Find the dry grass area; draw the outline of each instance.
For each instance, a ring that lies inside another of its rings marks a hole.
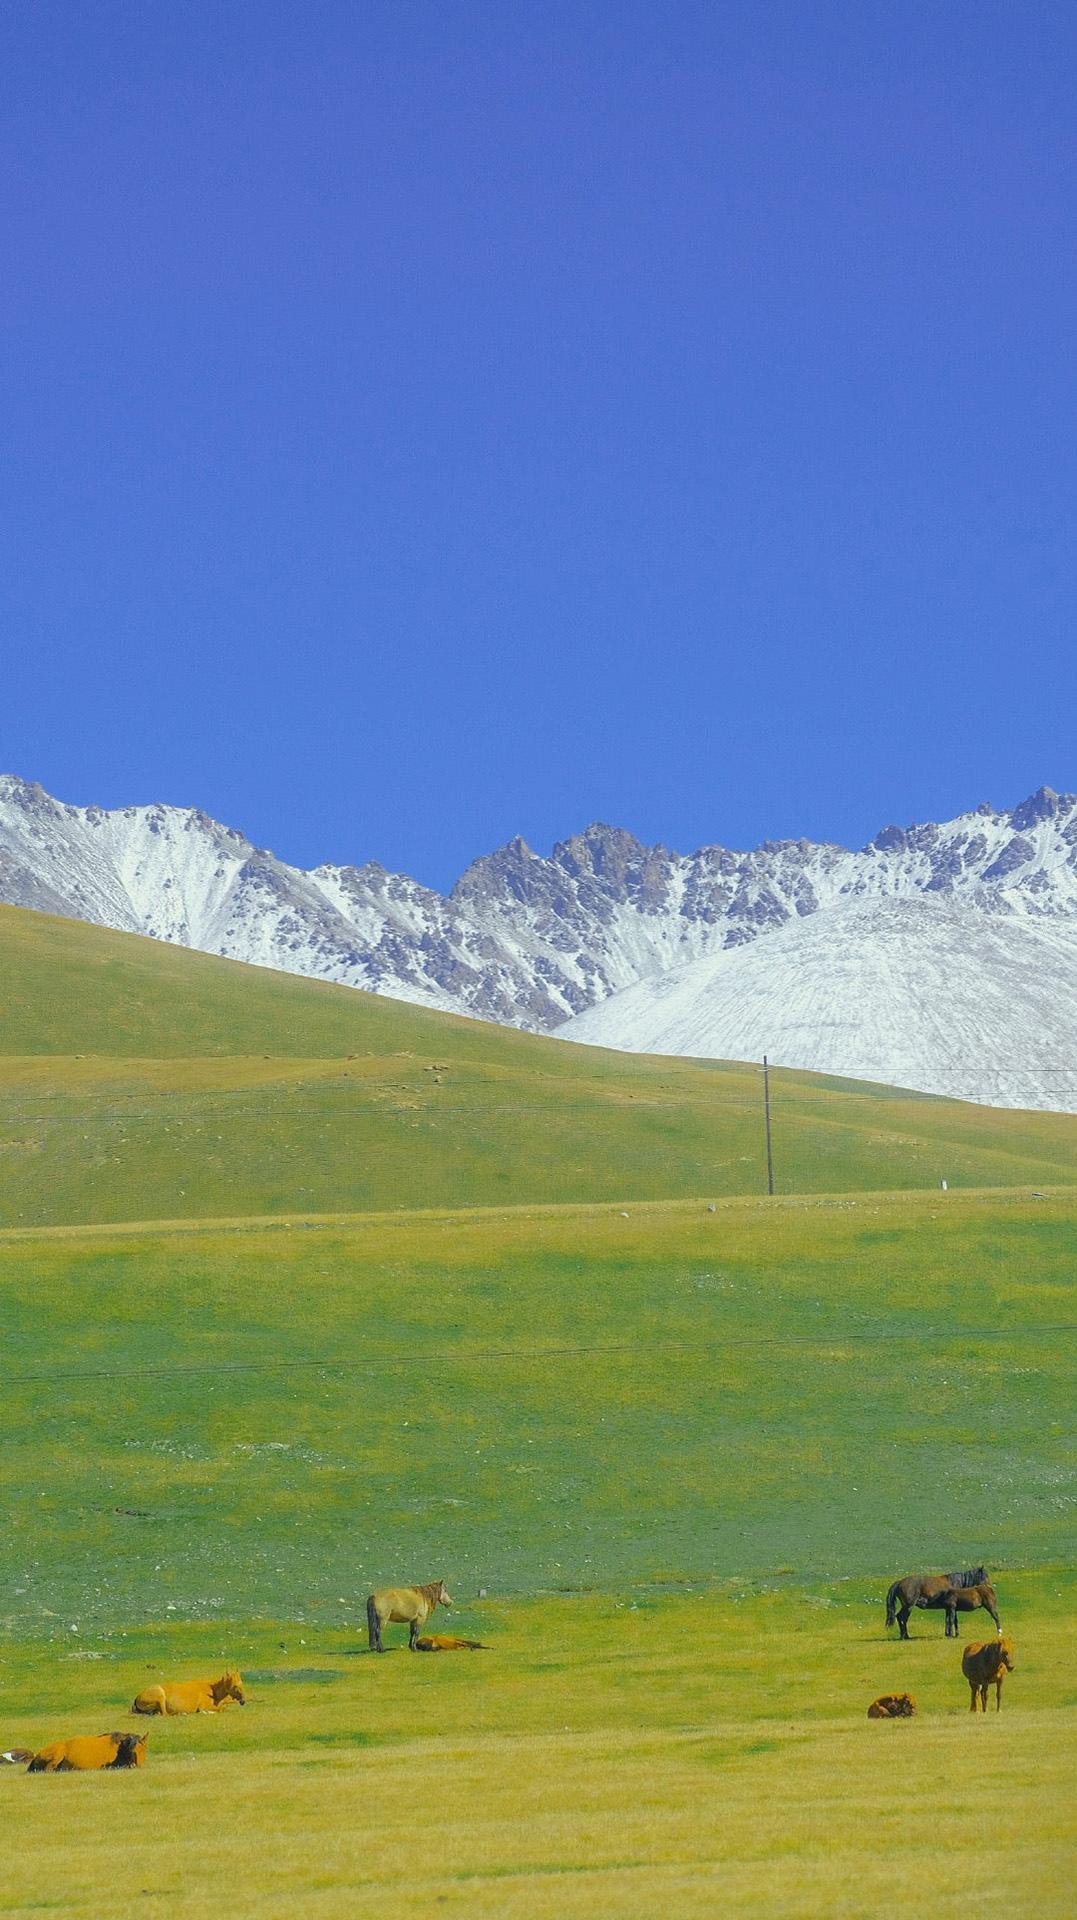
[[[487,1655],[411,1657],[360,1654],[354,1631],[285,1652],[264,1631],[250,1650],[282,1663],[250,1682],[251,1705],[220,1718],[151,1724],[151,1755],[144,1773],[0,1780],[0,1812],[11,1845],[0,1877],[0,1913],[97,1915],[137,1899],[140,1911],[194,1920],[222,1912],[303,1918],[434,1909],[477,1919],[677,1915],[877,1916],[898,1905],[960,1901],[963,1910],[1049,1917],[1071,1911],[1068,1791],[1077,1757],[1077,1615],[1071,1590],[1055,1575],[999,1577],[1019,1648],[1001,1715],[968,1713],[957,1651],[933,1616],[915,1615],[916,1638],[906,1647],[883,1631],[869,1586],[719,1601],[713,1593],[639,1600],[555,1597],[518,1606],[478,1604],[463,1611],[492,1644]],[[146,1664],[55,1667],[43,1680],[29,1651],[12,1678],[18,1691],[116,1703],[146,1676]],[[72,1708],[59,1726],[56,1707],[5,1724],[5,1738],[123,1723],[122,1708]],[[922,1704],[916,1721],[868,1723],[866,1705],[880,1688],[908,1685]],[[185,1672],[181,1629],[165,1659]]]

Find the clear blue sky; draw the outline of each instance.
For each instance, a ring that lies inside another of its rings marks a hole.
[[[0,763],[72,801],[197,803],[299,864],[374,857],[438,886],[516,831],[540,849],[600,817],[681,849],[801,834],[859,844],[878,827],[1075,784],[1077,10],[1070,0],[713,0],[295,0],[26,0],[0,24],[3,374]]]

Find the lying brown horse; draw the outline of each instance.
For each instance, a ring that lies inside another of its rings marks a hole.
[[[987,1711],[987,1687],[993,1683],[996,1689],[996,1711],[1000,1710],[1002,1685],[1006,1672],[1015,1669],[1013,1641],[1000,1635],[997,1640],[985,1643],[972,1643],[965,1650],[962,1657],[962,1670],[969,1683],[971,1692],[970,1711],[976,1713],[978,1694],[983,1712]]]
[[[133,1702],[132,1712],[149,1715],[160,1714],[172,1715],[219,1712],[232,1700],[245,1705],[245,1694],[241,1677],[236,1671],[230,1671],[217,1679],[158,1684],[143,1690]]]
[[[948,1637],[958,1637],[957,1612],[973,1611],[982,1607],[989,1612],[994,1621],[997,1631],[1001,1633],[996,1593],[992,1584],[986,1580],[967,1588],[951,1588],[940,1603],[945,1606],[947,1614],[946,1633]]]
[[[988,1580],[985,1568],[981,1566],[961,1572],[934,1576],[906,1576],[893,1582],[888,1592],[886,1606],[886,1626],[892,1626],[897,1619],[901,1640],[909,1639],[907,1624],[912,1608],[947,1609],[947,1635],[951,1634],[948,1594],[955,1590],[969,1589]]]
[[[31,1758],[28,1769],[29,1773],[117,1769],[144,1766],[147,1737],[114,1732],[106,1735],[81,1737],[55,1742],[44,1748]]]
[[[369,1596],[367,1603],[368,1633],[370,1650],[381,1653],[383,1649],[381,1634],[382,1626],[389,1622],[409,1624],[409,1648],[415,1651],[421,1628],[439,1604],[449,1608],[451,1601],[442,1579],[434,1582],[406,1588],[390,1588],[377,1590]]]
[[[880,1695],[867,1709],[867,1717],[874,1719],[888,1719],[914,1716],[918,1710],[914,1697],[908,1693]]]
[[[469,1650],[487,1650],[484,1644],[476,1640],[449,1635],[418,1636],[414,1644],[414,1649],[421,1652],[435,1652]]]

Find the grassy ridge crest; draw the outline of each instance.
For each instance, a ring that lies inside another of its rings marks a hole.
[[[535,1203],[573,1203],[749,1194],[766,1188],[760,1069],[750,1065],[629,1056],[571,1045],[18,909],[0,907],[0,981],[4,1010],[0,1081],[0,1226]],[[958,1186],[1054,1185],[1071,1179],[1077,1155],[1077,1116],[1006,1112],[795,1072],[772,1074],[775,1162],[780,1193]]]

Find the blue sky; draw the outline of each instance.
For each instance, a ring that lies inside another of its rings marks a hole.
[[[541,850],[598,817],[678,848],[802,835],[859,844],[879,827],[1077,783],[1074,743],[1077,13],[1071,5],[834,0],[460,5],[451,0],[39,4],[8,9],[0,27],[3,397],[0,763],[72,801],[197,803],[297,863],[374,858],[443,887],[476,855],[518,832]]]

